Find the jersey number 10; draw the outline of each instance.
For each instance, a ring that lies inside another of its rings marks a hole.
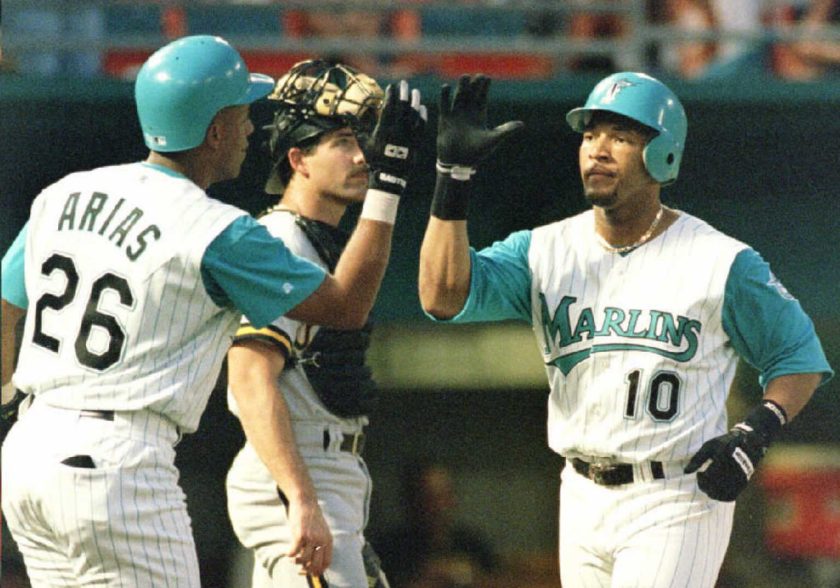
[[[663,422],[670,422],[678,412],[679,396],[681,381],[676,373],[669,371],[659,371],[651,379],[647,388],[647,392],[644,404],[647,412],[653,420]],[[634,370],[627,375],[624,381],[628,383],[627,399],[624,416],[630,419],[636,419],[638,414],[639,394],[640,383],[642,374],[642,370]]]

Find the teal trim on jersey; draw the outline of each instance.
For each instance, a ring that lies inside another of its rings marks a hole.
[[[653,353],[667,358],[677,362],[685,362],[690,360],[696,353],[697,349],[693,348],[678,352],[673,352],[646,345],[636,344],[594,344],[590,348],[564,355],[559,357],[547,364],[559,368],[564,375],[568,375],[575,366],[586,359],[592,354],[597,353],[621,351],[632,351]]]
[[[822,384],[832,377],[834,373],[828,363],[812,322],[795,298],[789,294],[771,271],[769,266],[755,250],[747,249],[737,255],[730,269],[725,289],[722,317],[724,329],[737,353],[760,371],[759,383],[763,386],[780,375],[802,373],[822,373]]]
[[[25,244],[28,231],[28,220],[12,244],[3,256],[2,263],[2,298],[8,302],[20,308],[28,308],[28,299],[25,288],[25,276],[24,272],[25,256]]]
[[[249,216],[242,216],[235,220],[218,235],[206,250],[201,265],[202,278],[206,289],[216,304],[223,307],[232,306],[241,311],[255,328],[262,328],[290,310],[312,294],[321,284],[326,276],[325,270],[310,261],[293,254],[280,239],[271,236],[267,229]]]
[[[148,167],[161,172],[172,177],[186,179],[190,179],[183,174],[165,166],[144,161],[140,163],[146,167]]]
[[[500,241],[478,252],[470,248],[471,269],[470,292],[463,308],[456,316],[443,322],[473,322],[497,321],[514,319],[531,322],[531,301],[530,297],[531,277],[528,256],[531,240],[531,230],[523,230],[511,234],[504,241]],[[426,313],[433,320],[440,320]]]

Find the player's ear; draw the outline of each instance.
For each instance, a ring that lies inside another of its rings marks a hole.
[[[309,175],[307,162],[304,151],[298,147],[293,147],[288,150],[287,156],[290,166],[293,172],[297,172],[306,177]]]
[[[230,106],[220,110],[215,116],[208,127],[205,136],[205,143],[212,148],[218,148],[225,136],[226,130],[230,125],[231,116],[233,116],[233,110]]]
[[[223,132],[217,116],[210,124],[205,135],[205,143],[209,146],[215,148],[221,143],[222,135]]]

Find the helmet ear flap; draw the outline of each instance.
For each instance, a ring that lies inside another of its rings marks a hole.
[[[643,152],[643,158],[646,169],[652,178],[659,183],[664,184],[670,183],[676,180],[678,173],[682,156],[682,149],[669,131],[663,130],[649,141]]]

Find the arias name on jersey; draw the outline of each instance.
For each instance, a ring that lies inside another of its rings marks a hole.
[[[121,249],[129,235],[133,232],[133,239],[125,248],[125,253],[129,260],[136,261],[146,249],[150,240],[158,240],[162,236],[159,227],[151,223],[140,230],[137,226],[145,212],[136,206],[127,211],[120,211],[126,199],[121,198],[117,199],[101,192],[94,191],[90,195],[79,192],[72,192],[68,197],[59,220],[58,231],[75,230],[96,232]],[[85,204],[80,205],[83,199],[87,199]]]

